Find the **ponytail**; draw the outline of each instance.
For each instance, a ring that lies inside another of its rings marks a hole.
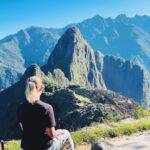
[[[26,98],[28,102],[32,104],[36,102],[37,100],[37,94],[36,83],[32,81],[30,81],[30,77],[28,80],[27,78],[25,93]]]

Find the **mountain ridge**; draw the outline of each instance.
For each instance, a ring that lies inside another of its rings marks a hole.
[[[133,17],[128,17],[124,15],[119,15],[115,18],[104,18],[99,15],[95,16],[85,20],[79,23],[69,25],[59,29],[51,28],[32,27],[19,31],[19,37],[16,37],[16,34],[10,36],[0,41],[0,60],[1,58],[0,67],[0,71],[2,75],[0,78],[1,82],[0,86],[0,90],[4,89],[8,87],[20,79],[20,76],[24,73],[25,69],[33,63],[37,63],[38,65],[42,65],[46,63],[50,54],[61,35],[65,32],[66,29],[72,26],[77,26],[80,30],[86,40],[91,46],[95,51],[99,50],[106,55],[111,55],[120,56],[126,59],[132,59],[138,56],[140,61],[145,68],[149,70],[150,58],[149,59],[150,53],[149,51],[150,47],[149,35],[150,31],[149,29],[150,21],[150,16],[139,16],[137,15]],[[6,77],[6,70],[10,70],[13,80]],[[4,40],[14,37],[15,35],[13,42],[7,42]],[[7,60],[8,51],[10,52],[11,56]],[[21,38],[26,37],[25,40],[17,41]],[[18,62],[14,62],[17,57]],[[27,33],[25,37],[23,32]],[[9,59],[10,63],[7,63]],[[13,66],[13,72],[11,66]],[[20,65],[18,67],[17,63]]]

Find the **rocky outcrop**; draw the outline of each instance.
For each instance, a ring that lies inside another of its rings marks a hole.
[[[103,78],[104,80],[107,88],[113,91],[119,92],[121,94],[125,96],[130,97],[134,99],[138,102],[145,105],[147,107],[149,107],[150,97],[149,90],[150,92],[150,76],[148,72],[143,68],[140,66],[135,64],[130,61],[127,61],[123,59],[118,57],[111,56],[105,55],[103,61],[103,72],[102,70]]]
[[[101,142],[96,142],[92,143],[91,148],[91,150],[112,150],[113,146],[113,145],[108,142],[104,141],[99,141]]]
[[[150,76],[149,72],[145,71],[143,73],[143,89],[142,93],[143,93],[141,101],[142,105],[143,103],[149,110],[150,108]]]
[[[144,132],[140,132],[133,135],[127,135],[120,138],[112,139],[106,139],[102,141],[93,142],[91,145],[91,150],[135,150],[133,149],[138,150],[149,150],[149,145],[150,131],[146,131]]]
[[[50,56],[47,64],[43,67],[43,71],[47,73],[48,71],[53,72],[54,69],[58,68],[62,70],[67,78],[71,81],[77,84],[87,85],[95,88],[105,88],[105,85],[103,81],[101,73],[98,70],[96,65],[94,52],[91,48],[83,38],[80,32],[77,28],[73,27],[68,29],[65,33],[59,40]]]

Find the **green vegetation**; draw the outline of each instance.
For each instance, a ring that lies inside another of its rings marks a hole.
[[[5,145],[5,149],[8,150],[20,150],[20,142],[15,140],[14,140],[7,142],[7,144]]]
[[[133,117],[137,119],[140,118],[147,117],[145,116],[150,116],[150,111],[141,106],[140,106],[136,108],[132,111],[132,113]]]
[[[106,116],[106,119],[104,119],[104,122],[118,122],[122,120],[123,118],[119,115],[114,114],[114,115],[110,113],[109,112]]]
[[[84,103],[91,103],[91,100],[88,98],[82,95],[78,94],[75,93],[75,97],[77,98],[79,102]]]
[[[55,84],[51,83],[52,84],[47,84],[45,87],[45,91],[52,93],[58,90],[59,89],[61,88],[59,87]]]
[[[141,119],[135,120],[129,123],[125,123],[117,122],[119,123],[101,124],[95,124],[83,130],[72,132],[72,136],[75,143],[75,144],[88,143],[99,140],[99,139],[109,137],[116,137],[124,135],[130,135],[139,131],[150,130],[150,118],[148,117],[146,117]],[[19,150],[20,141],[15,141],[13,140],[9,142],[8,141],[6,145],[5,144],[6,150]]]
[[[139,131],[148,130],[150,129],[150,118],[143,118],[145,119],[140,119],[133,121],[130,123],[116,123],[112,125],[103,125],[105,126],[96,125],[92,127],[87,127],[85,130],[73,132],[72,135],[75,143],[78,144],[89,142],[97,141],[98,140],[102,138],[111,137],[117,137],[123,135],[129,135],[135,133]]]

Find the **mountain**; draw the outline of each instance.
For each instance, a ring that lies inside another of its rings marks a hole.
[[[53,48],[59,36],[55,33],[56,31],[52,29],[51,30],[44,28],[35,27],[31,27],[24,30],[20,30],[20,31],[13,35],[11,35],[1,40],[0,41],[0,74],[1,72],[0,79],[0,90],[4,89],[8,87],[18,81],[23,74],[26,68],[35,63],[39,65],[40,66],[44,65],[46,63],[51,51]]]
[[[150,17],[148,16],[136,16],[132,18],[130,18],[125,15],[121,14],[114,19],[110,18],[102,18],[102,17],[98,15],[90,19],[88,19],[78,24],[75,24],[80,30],[84,37],[94,50],[101,50],[101,52],[105,54],[116,55],[120,56],[126,59],[131,59],[136,56],[138,56],[143,60],[146,67],[150,69],[149,67],[150,61],[150,32],[149,28],[150,24]]]
[[[103,58],[103,66],[102,75],[105,82],[107,88],[111,90],[119,93],[127,97],[133,98],[134,99],[138,102],[148,107],[149,109],[150,105],[150,92],[149,94],[150,86],[150,74],[145,69],[140,66],[136,64],[131,61],[123,59],[118,57],[105,55]]]
[[[33,63],[40,65],[40,66],[46,63],[49,56],[55,45],[62,34],[69,28],[73,26],[78,27],[81,32],[83,36],[95,51],[97,50],[102,52],[104,54],[111,55],[120,56],[126,59],[135,61],[135,58],[138,58],[138,63],[142,63],[146,69],[150,70],[150,28],[149,30],[150,22],[150,17],[145,15],[141,16],[136,15],[132,18],[122,14],[114,18],[104,18],[98,15],[86,20],[82,21],[81,23],[71,24],[63,28],[58,29],[50,28],[32,27],[22,30],[15,34],[7,37],[1,40],[0,41],[0,74],[1,72],[0,81],[0,90],[4,89],[19,80],[25,69]],[[6,72],[9,72],[11,76],[11,79],[7,78]]]
[[[62,70],[67,78],[71,81],[77,84],[83,85],[90,84],[91,87],[102,88],[104,89],[105,87],[104,81],[103,81],[101,73],[98,70],[96,65],[94,52],[91,48],[83,38],[78,28],[73,27],[68,29],[67,30],[58,41],[58,42],[55,47],[50,56],[48,62],[43,68],[44,72],[49,72],[47,71],[53,72],[54,69],[58,68]]]
[[[18,56],[22,57],[23,61],[24,67],[29,67],[31,64],[36,63],[40,66],[44,65],[47,60],[48,56],[49,58],[50,50],[54,48],[55,43],[59,37],[56,33],[55,35],[55,30],[51,29],[36,27],[31,27],[20,31],[13,35],[11,35],[5,38],[0,41],[1,48],[1,52],[3,50],[10,50],[11,52],[15,52],[16,50],[16,56],[18,53]]]
[[[148,71],[143,67],[135,62],[118,57],[110,55],[104,55],[99,51],[94,52],[83,38],[78,28],[72,27],[66,30],[66,31],[58,41],[48,60],[48,63],[41,68],[45,73],[52,72],[56,69],[60,69],[68,80],[76,84],[83,85],[89,85],[92,87],[99,89],[108,89],[119,93],[127,97],[129,97],[149,108],[150,98],[149,89],[150,91],[150,75]]]
[[[147,107],[148,108],[150,108],[150,92],[149,94],[150,86],[150,73],[140,64],[136,61],[126,60],[123,58],[111,55],[104,55],[100,52],[99,51],[95,51],[96,64],[98,69],[101,74],[107,89],[114,91],[120,94],[133,99],[137,102]]]
[[[49,79],[51,76],[51,83],[58,84],[57,80],[61,80],[61,84],[65,87],[71,82],[76,84],[85,85],[89,87],[108,89],[118,92],[125,96],[130,97],[141,103],[143,103],[149,107],[149,86],[150,78],[149,72],[146,71],[143,60],[139,56],[135,56],[131,61],[127,61],[123,59],[117,57],[105,55],[98,51],[93,52],[93,50],[84,39],[82,35],[79,30],[75,27],[71,27],[66,31],[58,41],[54,49],[51,53],[50,57],[46,59],[48,62],[43,67],[40,60],[41,56],[38,58],[36,54],[36,62],[39,58],[38,65],[42,65],[42,69],[46,74],[49,73]],[[23,53],[17,56],[19,50],[15,51],[16,47],[19,47],[18,43],[20,43],[22,38],[24,43],[29,43],[33,40],[34,33],[41,36],[53,34],[47,29],[35,28],[32,27],[23,31],[18,32],[14,39],[14,36],[5,38],[5,41],[9,41],[8,43],[3,45],[3,51],[1,51],[3,59],[8,64],[9,69],[6,64],[5,68],[2,67],[1,80],[1,85],[9,85],[15,82],[20,79],[25,69],[30,63],[35,62],[29,58],[35,53],[33,48],[28,59],[27,55],[26,64],[22,57],[21,59]],[[16,46],[13,50],[13,55],[10,50],[7,56],[7,49],[10,42],[13,48],[15,42]],[[51,29],[57,38],[59,37],[58,30]],[[13,59],[11,64],[10,61],[6,61],[9,59]],[[16,38],[20,40],[20,42],[16,42]],[[32,44],[27,45],[23,47],[25,48]],[[100,18],[97,15],[96,18]],[[28,34],[32,39],[30,37],[30,41]],[[29,64],[29,59],[31,61]],[[37,38],[38,40],[41,38]],[[46,46],[48,47],[48,43]],[[50,54],[50,48],[49,51]]]

